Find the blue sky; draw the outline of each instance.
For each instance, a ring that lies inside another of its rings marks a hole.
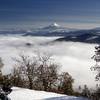
[[[0,27],[12,27],[16,26],[30,27],[36,27],[45,26],[46,24],[50,24],[54,22],[56,22],[64,26],[69,27],[92,27],[99,26],[100,20],[100,0],[0,0]]]

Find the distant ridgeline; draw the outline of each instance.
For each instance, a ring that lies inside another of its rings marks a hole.
[[[99,44],[100,42],[100,35],[99,34],[91,33],[84,33],[86,34],[73,35],[66,36],[58,39],[54,41],[67,41],[78,42],[91,43],[95,43]]]
[[[85,30],[87,29],[82,30],[69,28],[63,27],[62,26],[57,24],[58,23],[54,23],[45,27],[39,28],[32,30],[34,29],[27,30],[23,30],[19,29],[21,30],[16,29],[10,30],[4,30],[0,31],[0,34],[3,35],[7,35],[12,34],[10,35],[18,34],[24,36],[59,36],[60,38],[54,41],[68,41],[77,42],[92,43],[100,43],[100,28],[98,27],[99,28],[89,29]]]

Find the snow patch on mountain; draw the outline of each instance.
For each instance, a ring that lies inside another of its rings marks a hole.
[[[52,26],[54,26],[59,27],[60,25],[56,23],[53,23]]]
[[[52,24],[47,26],[42,29],[57,29],[61,27],[59,24],[55,23]]]
[[[87,39],[85,40],[92,40],[98,38],[98,36],[93,36]]]

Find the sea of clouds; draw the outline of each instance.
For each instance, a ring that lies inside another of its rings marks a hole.
[[[13,68],[15,63],[12,59],[12,57],[16,57],[22,52],[26,54],[32,55],[33,54],[37,52],[42,52],[50,54],[52,54],[54,61],[62,66],[59,70],[60,71],[66,71],[70,73],[75,80],[74,86],[77,86],[86,84],[91,87],[94,87],[96,83],[94,78],[95,74],[90,70],[90,67],[96,63],[91,58],[94,54],[94,48],[96,44],[90,44],[75,42],[51,42],[54,40],[60,37],[34,37],[28,36],[26,37],[15,35],[2,36],[4,35],[0,36],[0,58],[1,56],[3,60],[5,65],[2,71],[6,74],[10,72],[11,72],[12,68]],[[31,43],[32,45],[30,46],[26,45],[26,43]]]

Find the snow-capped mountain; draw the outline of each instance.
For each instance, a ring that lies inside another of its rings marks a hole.
[[[43,28],[40,29],[45,31],[46,30],[49,32],[68,32],[76,30],[74,29],[63,27],[60,25],[56,23],[54,23],[52,24],[47,26]]]
[[[50,25],[43,28],[44,29],[59,29],[60,27],[61,26],[56,23],[54,23]]]
[[[4,31],[0,31],[0,34],[4,34],[2,35],[8,34],[6,35],[11,34],[19,34],[23,36],[62,36],[64,37],[57,40],[58,41],[70,41],[79,42],[94,43],[100,43],[100,27],[95,28],[91,29],[85,29],[87,30],[83,29],[83,30],[74,29],[63,27],[60,25],[56,23],[53,23],[53,24],[40,28],[38,28],[34,30],[12,30],[8,31],[10,30],[6,31],[8,30]]]
[[[56,23],[53,23],[53,24],[40,28],[39,28],[36,30],[29,33],[26,33],[24,36],[30,35],[35,36],[33,35],[42,36],[66,36],[68,32],[71,32],[77,30],[75,29],[74,29],[63,27]]]
[[[68,32],[71,32],[77,30],[75,29],[63,27],[60,25],[56,23],[55,23],[48,25],[44,27],[35,29],[27,29],[29,30],[25,29],[20,30],[22,29],[17,30],[19,29],[4,30],[0,30],[0,34],[4,35],[3,34],[5,35],[14,34],[20,34],[24,36],[29,36],[27,35],[34,36],[66,36]]]

